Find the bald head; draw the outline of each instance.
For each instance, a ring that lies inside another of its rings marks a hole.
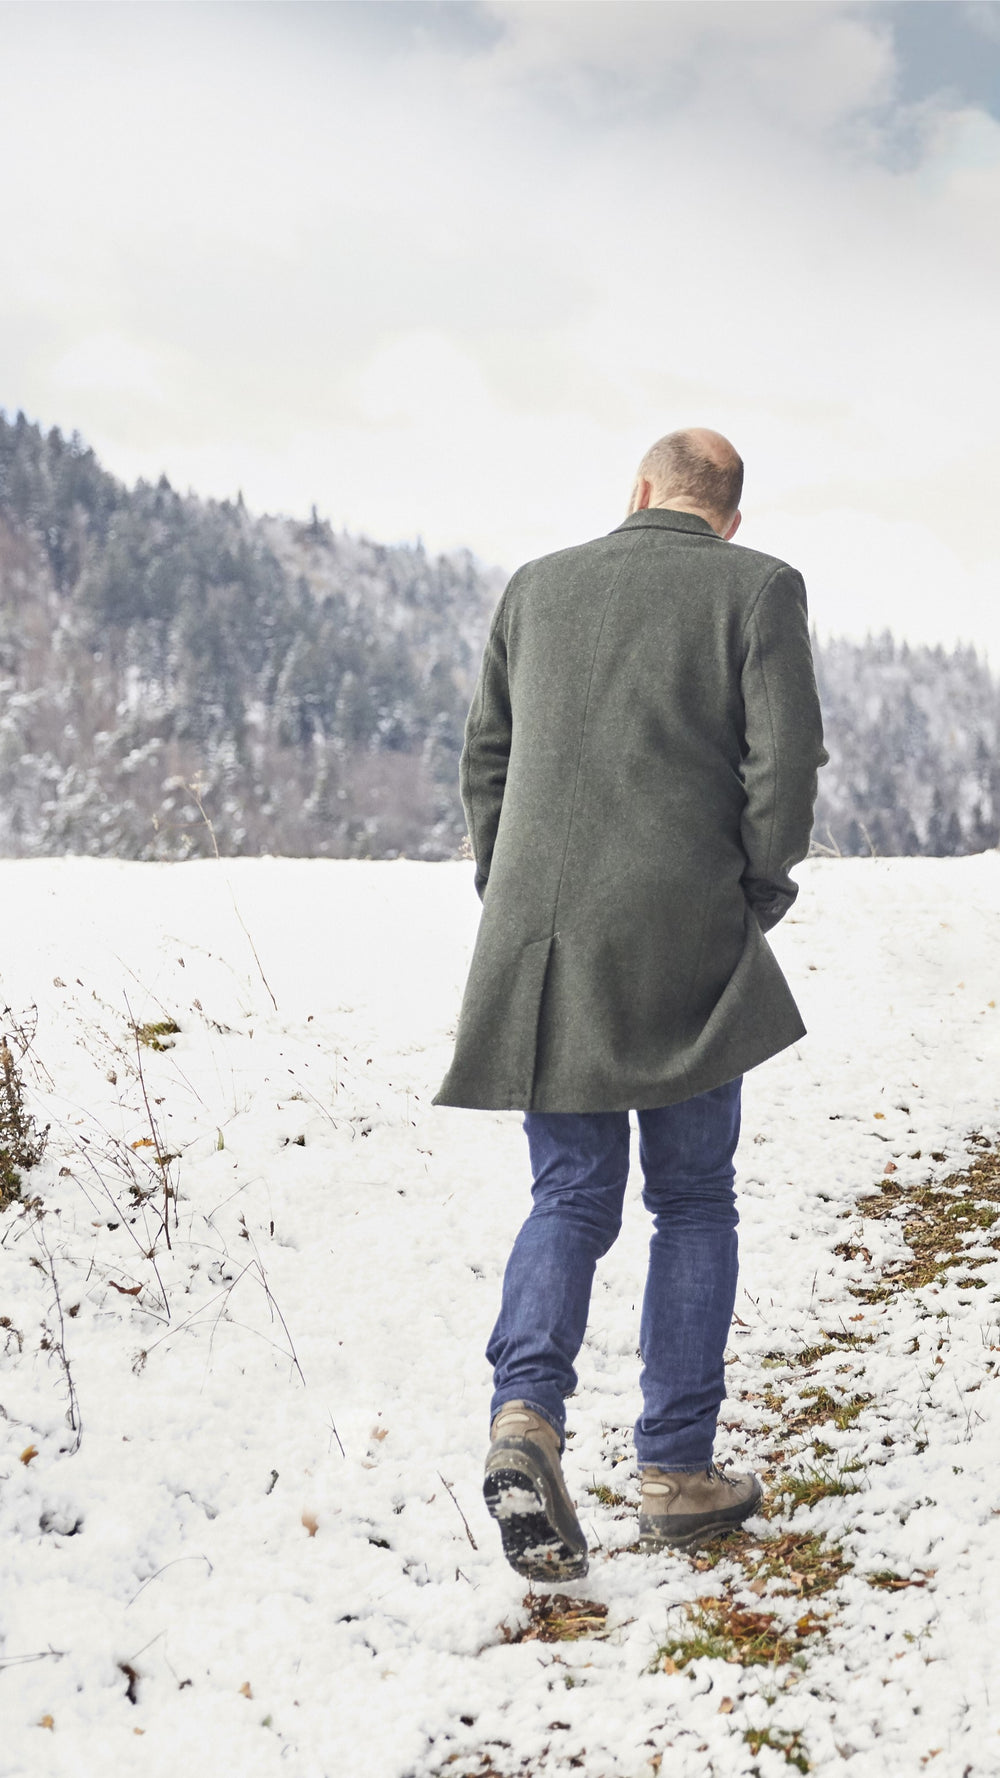
[[[640,463],[629,509],[630,513],[652,506],[692,512],[705,519],[721,535],[732,535],[736,525],[743,481],[743,462],[729,441],[720,434],[707,428],[686,428],[666,435],[651,446]]]

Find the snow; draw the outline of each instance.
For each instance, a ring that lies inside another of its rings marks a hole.
[[[634,1553],[638,1308],[648,1233],[634,1183],[624,1232],[599,1272],[565,1470],[592,1548],[590,1575],[559,1590],[609,1607],[604,1637],[548,1643],[505,1639],[528,1623],[527,1584],[507,1567],[480,1493],[490,1378],[483,1354],[509,1244],[527,1207],[527,1169],[518,1116],[435,1109],[478,913],[468,865],[267,860],[160,864],[68,859],[2,862],[5,1030],[38,1022],[23,1069],[35,1118],[52,1126],[44,1162],[24,1179],[45,1214],[11,1208],[0,1219],[0,1562],[0,1773],[5,1778],[166,1778],[193,1766],[231,1778],[464,1778],[470,1774],[580,1772],[584,1778],[771,1778],[794,1769],[774,1746],[750,1753],[748,1728],[799,1741],[812,1771],[861,1777],[1000,1773],[1000,1685],[991,1607],[1000,1589],[997,1525],[999,1269],[987,1229],[970,1241],[987,1288],[964,1291],[956,1278],[867,1304],[850,1292],[905,1252],[897,1222],[864,1220],[854,1206],[894,1164],[900,1185],[941,1178],[967,1164],[969,1133],[1000,1131],[1000,855],[956,859],[815,860],[800,869],[801,898],[772,939],[810,1027],[807,1040],[748,1077],[740,1157],[742,1273],[718,1456],[759,1469],[780,1446],[782,1474],[810,1461],[812,1430],[792,1428],[804,1388],[838,1387],[873,1398],[845,1428],[821,1433],[857,1489],[756,1527],[822,1531],[853,1565],[834,1590],[806,1602],[827,1628],[778,1667],[701,1658],[671,1674],[655,1658],[693,1600],[715,1596],[776,1610],[785,1596],[750,1594],[737,1563]],[[872,1337],[799,1367],[790,1358],[832,1329]],[[170,1049],[135,1048],[129,1021],[178,1023]],[[887,1568],[915,1583],[883,1592],[865,1578]],[[587,1492],[601,1482],[632,1503],[624,1509]],[[177,1192],[163,1230],[163,1170]],[[767,1389],[785,1397],[779,1440]],[[69,1378],[78,1404],[78,1432],[67,1421]],[[872,1257],[839,1257],[845,1239]]]

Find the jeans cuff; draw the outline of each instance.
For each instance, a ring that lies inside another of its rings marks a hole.
[[[640,1473],[647,1468],[655,1468],[669,1473],[700,1474],[708,1471],[712,1464],[714,1458],[710,1454],[704,1461],[680,1463],[673,1462],[668,1459],[638,1458],[638,1466]]]

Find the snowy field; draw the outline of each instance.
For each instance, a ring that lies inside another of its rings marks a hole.
[[[800,903],[773,938],[811,1035],[747,1079],[740,1157],[742,1271],[719,1456],[763,1471],[772,1506],[718,1559],[637,1554],[630,1426],[637,1410],[637,1326],[647,1227],[633,1187],[623,1237],[600,1268],[565,1469],[592,1547],[591,1569],[557,1608],[579,1639],[541,1640],[545,1606],[505,1564],[479,1492],[490,1379],[483,1356],[508,1246],[528,1204],[519,1117],[434,1109],[478,913],[469,866],[268,861],[150,865],[82,860],[2,862],[4,1031],[34,1036],[21,1068],[49,1148],[0,1222],[0,1771],[6,1778],[174,1778],[189,1771],[233,1778],[458,1778],[575,1772],[586,1778],[784,1778],[789,1772],[982,1778],[1000,1772],[1000,1680],[994,1605],[1000,1593],[1000,1263],[989,1209],[961,1236],[968,1258],[915,1287],[876,1287],[906,1256],[902,1221],[857,1210],[885,1181],[911,1194],[970,1165],[970,1132],[995,1140],[1000,1126],[1000,859],[816,861],[800,869]],[[135,1041],[134,1026],[171,1023],[159,1049]],[[709,1624],[718,1638],[699,1654],[689,1639]]]

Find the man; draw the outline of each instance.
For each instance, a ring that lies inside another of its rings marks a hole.
[[[641,461],[626,520],[608,536],[527,564],[510,581],[495,615],[467,725],[460,776],[483,911],[451,1064],[437,1103],[523,1110],[534,1178],[532,1211],[514,1243],[487,1355],[494,1368],[491,1439],[483,1491],[512,1566],[531,1579],[564,1580],[587,1572],[587,1545],[561,1475],[566,1396],[573,1391],[596,1263],[617,1237],[628,1169],[630,1109],[638,1113],[645,1204],[655,1218],[640,1329],[642,1410],[634,1435],[642,1478],[641,1547],[689,1546],[741,1524],[762,1499],[754,1475],[727,1475],[712,1462],[737,1270],[734,1170],[742,1073],[803,1036],[805,1027],[763,934],[787,912],[797,892],[788,870],[807,854],[818,766],[825,762],[801,576],[781,561],[735,546],[744,466],[730,443],[715,432],[694,428],[659,439]]]

